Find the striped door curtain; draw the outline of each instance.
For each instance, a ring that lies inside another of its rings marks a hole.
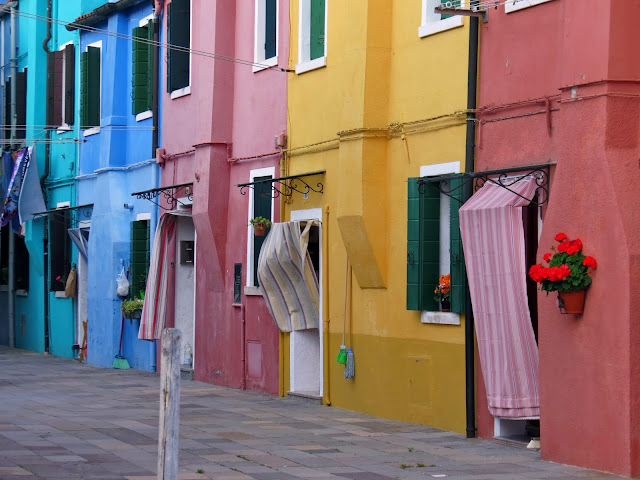
[[[164,213],[159,222],[155,233],[151,256],[144,301],[138,338],[144,340],[155,340],[160,338],[165,325],[167,289],[169,272],[169,253],[171,248],[175,249],[174,235],[177,227],[177,216],[190,216],[190,212],[173,211]]]
[[[307,248],[310,229],[314,222],[308,222],[301,233],[301,222],[293,221],[285,223],[274,223],[262,246],[258,262],[257,276],[266,304],[280,331],[288,332],[319,327],[319,290],[318,281]]]
[[[466,266],[473,309],[481,367],[486,389],[490,413],[495,417],[510,418],[539,418],[539,363],[538,350],[531,322],[526,290],[526,274],[524,233],[522,207],[530,203],[537,186],[534,178],[528,177],[509,187],[521,196],[516,195],[508,190],[488,182],[460,208],[460,223]]]

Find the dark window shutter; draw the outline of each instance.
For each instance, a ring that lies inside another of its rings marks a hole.
[[[25,67],[25,71],[17,73],[16,96],[16,103],[17,123],[18,127],[16,133],[16,138],[25,140],[26,136],[27,110],[27,70]]]
[[[54,212],[49,215],[49,237],[50,278],[50,289],[53,291],[64,291],[65,287],[64,283],[57,279],[58,276],[66,278],[70,271],[71,241],[68,234],[68,230],[70,227],[70,219],[69,210],[58,212]]]
[[[65,47],[64,54],[64,69],[65,73],[64,86],[64,123],[73,126],[75,114],[75,48],[73,44],[70,44]]]
[[[88,125],[92,127],[100,125],[100,102],[101,64],[100,60],[101,54],[101,49],[97,47],[87,47],[88,59],[88,82],[87,86],[88,94]]]
[[[429,185],[423,187],[423,193],[419,192],[417,182],[418,178],[410,178],[408,182],[408,232],[407,255],[407,310],[438,310],[438,304],[434,298],[434,291],[439,279],[440,198],[439,190]]]
[[[133,50],[132,55],[133,62],[132,69],[132,111],[134,115],[148,110],[147,99],[147,79],[149,71],[148,59],[149,49],[148,43],[133,40],[132,45]],[[138,27],[133,29],[133,37],[147,40],[148,36],[148,27]]]
[[[190,0],[173,0],[168,11],[168,43],[174,47],[190,48]],[[189,51],[175,50],[169,46],[168,63],[168,92],[189,86],[189,69],[190,55]]]
[[[81,52],[80,67],[81,81],[80,90],[81,88],[80,97],[80,122],[81,128],[88,128],[88,111],[89,107],[88,98],[88,80],[89,76],[88,69],[88,52]]]
[[[15,254],[14,259],[15,281],[15,288],[22,290],[29,290],[29,261],[30,259],[28,250],[24,238],[16,234],[15,241]]]
[[[146,88],[147,92],[147,110],[151,110],[153,107],[153,78],[155,65],[154,58],[157,47],[151,44],[148,44],[147,53],[147,84]],[[154,42],[155,21],[149,20],[147,27],[147,41]]]
[[[4,104],[5,108],[4,117],[4,125],[10,128],[11,124],[11,82],[12,80],[10,76],[5,82],[5,91]],[[11,131],[8,129],[3,132],[5,140],[10,138]]]
[[[325,0],[311,0],[310,7],[310,60],[311,60],[325,56],[325,47],[324,43],[325,31]]]
[[[52,127],[61,125],[63,122],[62,112],[63,96],[63,67],[64,69],[63,60],[64,55],[62,51],[53,51],[53,97],[51,106],[52,116],[51,115],[49,126]]]
[[[268,182],[256,184],[254,189],[253,204],[253,218],[260,216],[272,221],[271,215],[272,195],[272,184]],[[270,228],[268,227],[264,236],[258,236],[254,235],[253,266],[253,272],[254,284],[258,286],[257,273],[258,259],[262,245]],[[258,177],[254,178],[254,181],[266,180],[273,178],[270,176],[266,176],[264,177]]]
[[[149,245],[150,235],[149,220],[131,222],[131,246],[130,273],[129,279],[131,287],[130,292],[131,297],[137,298],[141,299],[146,287],[146,281],[149,268],[150,256]]]
[[[459,210],[464,201],[464,180],[462,178],[450,180],[451,199],[450,204],[450,253],[451,275],[451,312],[464,313],[465,304],[466,275],[459,219]]]
[[[276,0],[265,0],[265,59],[269,59],[276,56],[276,27],[277,21]]]
[[[448,18],[453,16],[454,15],[448,14],[441,14],[441,20]],[[446,5],[451,0],[441,0],[440,4]]]

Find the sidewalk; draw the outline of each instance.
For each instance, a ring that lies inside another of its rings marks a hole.
[[[386,420],[339,409],[308,404],[301,401],[221,388],[194,381],[182,381],[181,400],[180,479],[252,480],[329,479],[371,480],[444,478],[448,480],[475,479],[619,479],[612,475],[541,461],[539,453],[505,446],[423,426]],[[142,371],[102,369],[71,361],[0,346],[0,480],[54,479],[151,480],[156,479],[159,376]]]

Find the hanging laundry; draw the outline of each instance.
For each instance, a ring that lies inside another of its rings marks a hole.
[[[18,212],[18,203],[21,190],[22,182],[26,173],[27,162],[25,161],[28,157],[27,148],[11,153],[14,162],[11,177],[9,181],[1,214],[0,215],[0,226],[3,227],[10,223],[15,233],[20,233],[20,224]]]

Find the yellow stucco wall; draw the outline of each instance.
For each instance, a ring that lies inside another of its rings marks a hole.
[[[406,310],[407,178],[419,176],[420,165],[459,161],[464,168],[465,136],[464,115],[446,116],[464,110],[466,103],[468,31],[466,25],[420,39],[417,32],[421,22],[421,0],[328,0],[326,67],[289,77],[288,101],[289,115],[289,153],[284,170],[287,175],[323,170],[324,194],[310,194],[308,200],[297,194],[284,207],[283,218],[289,220],[291,210],[328,207],[322,232],[328,239],[323,255],[324,264],[323,281],[325,318],[328,323],[329,372],[325,372],[325,399],[335,406],[390,418],[420,423],[458,432],[465,431],[464,318],[459,326],[421,324],[419,312]],[[346,343],[355,351],[356,379],[343,380],[344,367],[335,361],[342,333],[347,252],[353,269]],[[298,56],[298,0],[291,0],[290,68],[295,68]],[[287,378],[289,369],[287,345],[282,372]],[[438,120],[423,120],[446,115]]]

